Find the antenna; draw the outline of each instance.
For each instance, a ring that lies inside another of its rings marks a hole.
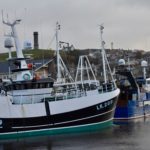
[[[2,23],[4,21],[3,12],[3,10],[1,11],[2,15]]]
[[[12,22],[14,23],[10,23],[8,19],[8,13],[7,16],[7,23],[4,19],[3,14],[3,9],[2,12],[2,20],[3,24],[5,24],[11,27],[11,28],[15,26],[15,25],[20,23],[21,19],[17,19]]]
[[[3,9],[1,13],[2,13],[2,20],[3,24],[9,25],[7,23],[9,22],[8,19],[8,13],[7,16],[7,22],[4,20],[4,16]]]
[[[8,14],[7,13],[7,23],[9,19]]]

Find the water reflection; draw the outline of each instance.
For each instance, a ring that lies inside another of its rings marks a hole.
[[[123,123],[120,125],[114,125],[113,127],[106,129],[102,131],[96,132],[77,134],[60,135],[54,136],[34,137],[8,141],[0,141],[0,150],[17,150],[15,149],[24,150],[79,150],[84,149],[91,150],[100,150],[98,149],[107,150],[149,150],[150,144],[150,122],[149,120],[143,121],[137,122],[136,123],[130,122],[127,124]]]

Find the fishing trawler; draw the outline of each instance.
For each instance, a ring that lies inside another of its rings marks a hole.
[[[142,61],[141,63],[141,67],[143,67],[143,77],[141,78],[135,78],[135,76],[133,74],[131,67],[125,64],[125,60],[124,59],[120,59],[119,61],[119,65],[116,72],[117,76],[118,86],[120,89],[120,95],[119,95],[117,104],[114,117],[114,120],[117,124],[119,120],[120,121],[134,121],[141,118],[144,118],[150,115],[150,92],[149,79],[146,78],[146,71],[147,63],[146,61]]]
[[[57,77],[56,81],[52,81],[48,78],[43,80],[35,80],[27,65],[26,59],[23,55],[22,51],[19,45],[19,41],[15,27],[19,22],[19,20],[16,20],[12,23],[3,21],[3,23],[11,27],[12,31],[12,37],[14,38],[17,55],[17,58],[12,58],[11,61],[14,60],[19,64],[17,69],[11,71],[16,73],[16,80],[11,79],[3,84],[3,88],[6,94],[0,96],[0,139],[16,138],[41,135],[58,134],[71,132],[75,132],[88,131],[100,129],[105,128],[112,125],[113,116],[118,96],[120,91],[116,86],[114,79],[109,83],[109,91],[108,88],[108,83],[106,79],[106,71],[104,74],[105,78],[105,82],[101,85],[97,85],[95,89],[90,90],[86,90],[75,82],[70,75],[68,70],[65,65],[59,53],[59,43],[58,39],[59,23],[56,24],[56,37],[57,71]],[[62,78],[60,68],[66,71],[66,76],[70,79]],[[103,60],[107,59],[106,58],[104,49],[102,47]],[[101,30],[102,33],[102,27]]]

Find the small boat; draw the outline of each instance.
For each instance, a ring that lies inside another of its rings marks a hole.
[[[68,70],[65,66],[61,57],[59,53],[59,47],[58,36],[59,26],[57,22],[56,27],[56,38],[57,60],[57,80],[53,81],[48,78],[41,80],[35,80],[32,74],[27,66],[26,59],[23,55],[21,48],[19,46],[19,40],[16,31],[15,27],[20,21],[16,20],[12,23],[3,21],[3,23],[11,27],[12,31],[12,36],[15,41],[15,45],[17,53],[17,58],[13,58],[9,61],[17,62],[17,68],[12,70],[12,74],[15,72],[17,77],[16,80],[11,79],[5,82],[2,87],[5,94],[1,95],[0,100],[0,139],[16,138],[34,136],[40,135],[61,134],[71,132],[76,132],[89,131],[101,129],[105,128],[113,124],[113,117],[117,100],[120,90],[118,89],[114,80],[111,81],[111,88],[107,89],[109,83],[105,81],[104,85],[97,85],[97,87],[91,90],[87,90],[75,82],[70,75]],[[67,80],[61,76],[61,71],[60,67],[67,72],[66,74]],[[104,49],[103,51],[103,56],[105,56]]]
[[[119,65],[116,71],[118,86],[120,89],[120,93],[115,111],[115,113],[114,118],[115,122],[128,120],[133,121],[134,121],[140,118],[145,118],[145,117],[150,115],[150,93],[149,79],[146,78],[146,71],[145,73],[146,62],[144,61],[142,61],[143,73],[143,77],[141,78],[135,78],[134,76],[131,68],[124,63],[126,62],[122,59],[119,60]]]

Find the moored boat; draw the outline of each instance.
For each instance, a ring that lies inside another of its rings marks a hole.
[[[88,131],[100,129],[105,128],[112,125],[113,117],[116,104],[119,93],[119,90],[116,85],[113,79],[111,82],[111,88],[106,79],[103,85],[97,85],[96,89],[87,90],[83,87],[78,84],[72,79],[59,54],[58,34],[59,26],[60,25],[56,24],[56,37],[57,45],[56,43],[57,55],[57,80],[53,81],[49,79],[41,80],[34,80],[32,74],[27,66],[26,60],[23,55],[21,48],[19,48],[19,41],[16,33],[15,26],[19,21],[14,21],[13,23],[3,22],[7,25],[11,27],[14,39],[17,53],[17,58],[14,59],[16,60],[19,68],[15,70],[17,76],[17,80],[11,80],[6,82],[3,86],[6,95],[1,95],[0,102],[0,138],[14,138],[39,135],[59,134],[71,132],[75,132]],[[67,71],[67,75],[71,81],[69,82],[61,77],[61,70],[62,66]],[[105,52],[103,48],[103,56],[106,60]]]
[[[139,79],[134,76],[131,68],[126,65],[124,60],[122,59],[119,60],[119,65],[116,71],[117,76],[118,86],[120,89],[120,93],[115,111],[114,119],[116,123],[119,121],[134,121],[141,118],[144,118],[150,115],[150,96],[149,98],[150,92],[148,80],[150,79],[146,79],[145,70],[145,61],[142,62],[143,72],[143,77]]]

